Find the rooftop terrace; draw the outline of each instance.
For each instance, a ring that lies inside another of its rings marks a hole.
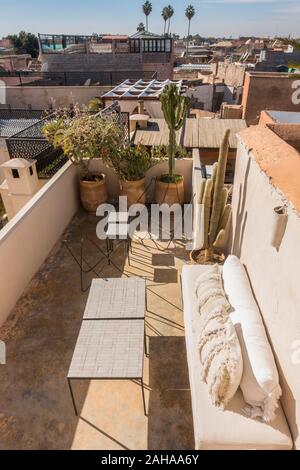
[[[130,267],[120,246],[113,258],[120,270],[106,264],[101,275],[107,277],[144,276],[147,282],[148,310],[146,314],[146,331],[148,339],[150,358],[145,360],[145,370],[146,398],[149,416],[144,417],[140,388],[136,383],[127,381],[109,381],[79,382],[74,385],[77,403],[81,410],[81,419],[75,417],[66,377],[80,326],[87,297],[80,289],[79,270],[62,242],[66,239],[77,255],[82,236],[87,236],[102,246],[95,234],[96,218],[80,211],[37,274],[1,329],[1,338],[7,343],[7,366],[1,370],[0,419],[0,449],[7,449],[189,449],[194,447],[193,428],[179,280],[179,274],[182,266],[186,261],[186,252],[183,246],[149,241],[134,241]],[[86,260],[95,259],[95,247],[87,245]],[[91,279],[87,277],[84,281],[88,284]]]

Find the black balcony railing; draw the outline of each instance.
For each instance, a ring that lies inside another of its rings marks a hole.
[[[42,129],[46,122],[52,119],[51,115],[44,118],[6,139],[7,148],[11,159],[15,158],[36,159],[36,166],[39,178],[49,178],[55,174],[66,162],[67,158],[61,149],[55,149],[45,138],[42,133]],[[99,115],[104,118],[108,117],[114,120],[116,126],[120,126],[123,131],[124,140],[129,141],[130,136],[129,123],[129,113],[121,112],[119,106],[114,103],[100,112]]]
[[[10,72],[0,71],[0,80],[7,81],[7,86],[62,86],[114,86],[128,79],[136,80],[156,78],[157,73],[153,71],[131,70],[107,71],[74,71],[52,72],[14,71],[16,72]]]
[[[39,178],[48,178],[54,175],[58,169],[62,167],[67,160],[61,149],[57,150],[43,137],[41,130],[43,126],[52,116],[40,120],[32,125],[6,139],[7,148],[11,159],[15,158],[36,159],[36,166]]]

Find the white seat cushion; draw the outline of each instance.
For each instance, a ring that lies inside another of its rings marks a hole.
[[[292,443],[288,426],[281,407],[277,411],[275,420],[268,424],[259,419],[250,419],[242,413],[245,403],[239,389],[225,411],[220,411],[211,404],[206,384],[201,381],[201,366],[196,344],[195,319],[197,314],[194,285],[198,276],[206,270],[207,266],[200,265],[192,266],[183,266],[182,277],[182,290],[184,306],[185,333],[191,393],[195,441],[196,450],[206,449],[292,449]]]

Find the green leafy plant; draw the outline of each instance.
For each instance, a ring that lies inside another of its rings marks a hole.
[[[109,158],[110,164],[118,175],[121,180],[128,181],[136,181],[141,179],[145,177],[145,173],[155,164],[158,162],[158,157],[154,157],[151,152],[149,152],[145,146],[140,144],[135,147],[128,145],[126,146],[118,152],[111,154]]]
[[[50,143],[57,147],[61,147],[65,155],[76,165],[80,167],[82,179],[88,180],[95,179],[95,175],[91,174],[89,166],[92,159],[97,158],[102,158],[105,162],[114,155],[122,148],[124,144],[122,130],[109,117],[103,118],[99,116],[91,115],[84,111],[75,110],[73,117],[64,115],[45,124],[41,131]]]
[[[175,182],[174,177],[175,158],[176,140],[176,133],[183,125],[187,114],[190,103],[189,98],[181,95],[178,91],[176,84],[172,84],[165,87],[164,91],[161,93],[160,98],[163,114],[169,129],[169,145],[168,149],[169,167],[169,182]]]
[[[66,130],[67,124],[66,119],[65,119],[61,117],[57,117],[45,123],[41,131],[44,137],[52,144],[55,149],[60,148],[62,147],[62,143],[64,132],[65,128]]]
[[[34,34],[25,32],[26,31],[21,31],[18,35],[14,34],[12,35],[8,35],[7,37],[11,42],[13,46],[14,50],[17,54],[23,53],[27,53],[31,55],[33,57],[37,57],[39,52],[39,47],[38,38]]]
[[[205,261],[210,261],[213,257],[215,252],[219,252],[225,249],[229,233],[232,216],[232,209],[230,204],[228,204],[228,198],[229,194],[228,190],[224,185],[228,154],[230,130],[226,129],[220,149],[218,162],[213,165],[212,179],[202,180],[198,202],[204,206],[204,225],[203,229],[204,237]]]
[[[102,106],[102,104],[101,99],[96,97],[90,100],[87,105],[88,111],[93,112],[99,112],[101,110]]]
[[[160,146],[155,146],[151,148],[151,152],[154,159],[155,159],[161,160],[168,159],[168,146],[166,145],[158,145]],[[174,153],[175,159],[186,158],[192,158],[192,156],[190,152],[185,148],[180,145],[176,145],[175,148]]]

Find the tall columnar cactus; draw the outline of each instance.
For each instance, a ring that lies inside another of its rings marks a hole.
[[[177,84],[171,84],[166,86],[160,97],[161,104],[165,119],[169,129],[169,148],[168,152],[169,162],[169,176],[173,178],[175,162],[176,138],[176,132],[181,129],[184,123],[188,110],[190,103],[190,101],[188,97],[180,95],[177,88]]]
[[[199,203],[204,205],[203,247],[206,251],[206,261],[212,258],[214,251],[221,251],[225,249],[229,234],[232,215],[231,205],[227,204],[229,195],[228,191],[224,185],[228,154],[230,130],[226,130],[222,142],[220,149],[218,162],[213,165],[212,179],[202,180],[199,195]]]

